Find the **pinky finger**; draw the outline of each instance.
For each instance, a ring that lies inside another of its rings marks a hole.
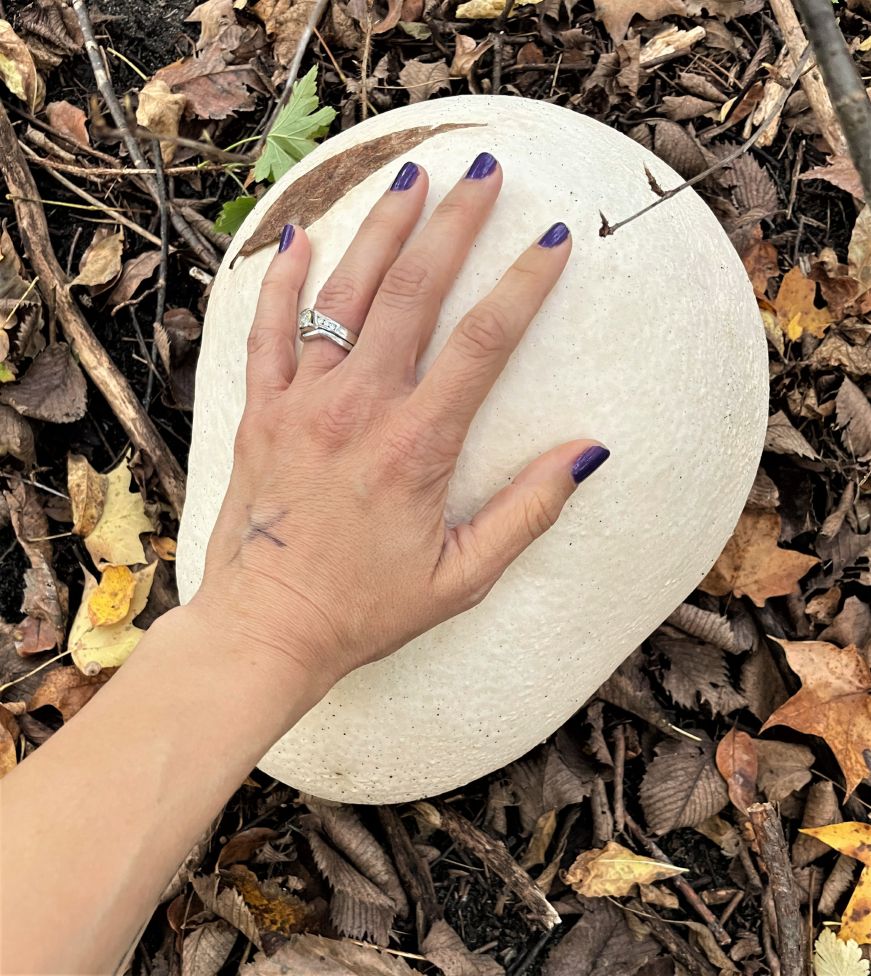
[[[260,403],[282,393],[292,381],[296,368],[295,343],[299,294],[307,274],[310,258],[310,246],[306,235],[300,228],[287,224],[282,233],[278,249],[263,279],[253,322],[248,338],[247,349],[246,391],[248,403]]]
[[[446,576],[457,584],[474,589],[473,594],[457,594],[463,602],[477,602],[490,588],[512,562],[533,542],[554,525],[566,503],[580,483],[595,472],[611,455],[606,447],[590,440],[580,440],[564,444],[545,453],[525,467],[511,484],[499,491],[480,511],[471,522],[457,526],[451,531],[442,563]]]

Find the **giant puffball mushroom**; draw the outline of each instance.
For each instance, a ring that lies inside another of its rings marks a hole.
[[[505,171],[498,202],[441,311],[438,327],[419,368],[425,372],[461,315],[490,289],[517,254],[556,220],[568,222],[575,242],[569,265],[478,415],[449,486],[448,519],[466,520],[533,457],[562,441],[589,436],[609,446],[612,458],[573,496],[556,525],[512,565],[481,605],[417,638],[391,657],[349,674],[264,757],[259,767],[281,781],[322,798],[362,803],[403,802],[456,788],[519,757],[561,725],[702,580],[731,534],[752,482],[762,448],[767,412],[767,350],[754,296],[738,256],[710,210],[690,188],[607,237],[600,237],[601,212],[613,222],[639,211],[655,199],[644,167],[664,190],[678,185],[682,178],[642,146],[590,118],[550,104],[514,97],[462,96],[421,103],[382,114],[331,138],[294,167],[262,198],[235,237],[212,286],[198,370],[188,493],[179,540],[177,569],[182,601],[192,597],[202,576],[206,545],[230,476],[235,431],[243,409],[246,344],[260,285],[284,222],[306,226],[314,254],[301,306],[309,306],[368,211],[406,159],[424,165],[432,182],[424,219],[480,150],[492,151]]]

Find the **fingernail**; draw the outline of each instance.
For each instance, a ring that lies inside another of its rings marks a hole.
[[[476,157],[471,166],[465,175],[465,179],[481,180],[489,176],[495,169],[497,165],[497,161],[494,156],[487,152],[482,152]]]
[[[290,247],[295,235],[295,229],[293,224],[286,224],[281,232],[278,249],[279,253],[283,253]]]
[[[406,162],[401,168],[398,173],[390,188],[391,191],[403,191],[412,187],[416,181],[420,171],[418,165],[412,162]]]
[[[552,248],[557,246],[566,240],[570,234],[569,228],[563,222],[557,222],[550,227],[538,241],[539,246],[546,248]]]
[[[576,485],[583,481],[596,471],[610,456],[610,450],[597,444],[588,448],[575,460],[571,472]]]

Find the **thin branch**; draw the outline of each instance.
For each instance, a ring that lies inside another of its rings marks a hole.
[[[747,140],[714,164],[689,180],[665,192],[646,207],[624,219],[612,224],[602,214],[602,226],[599,232],[600,237],[611,236],[619,229],[649,212],[685,189],[701,182],[713,173],[723,168],[752,147],[779,114],[796,83],[799,79],[810,55],[810,46],[807,46],[775,105],[757,129]]]
[[[866,203],[871,204],[871,104],[861,78],[836,20],[830,0],[795,0],[807,28],[807,32],[845,138],[853,163],[860,175]]]

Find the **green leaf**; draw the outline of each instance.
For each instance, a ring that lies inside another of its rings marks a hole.
[[[315,140],[325,135],[337,112],[331,107],[318,108],[318,100],[316,88],[317,65],[300,80],[295,83],[290,99],[268,134],[263,151],[255,166],[254,179],[276,181],[288,171],[292,165],[300,160],[316,147]]]
[[[16,378],[15,374],[11,370],[6,362],[0,362],[0,383],[13,382]]]
[[[216,232],[232,235],[236,233],[257,202],[255,197],[245,195],[224,203],[221,211],[214,224]]]
[[[414,38],[420,40],[428,40],[432,36],[430,28],[425,24],[417,22],[411,22],[399,21],[398,25],[405,33]]]

